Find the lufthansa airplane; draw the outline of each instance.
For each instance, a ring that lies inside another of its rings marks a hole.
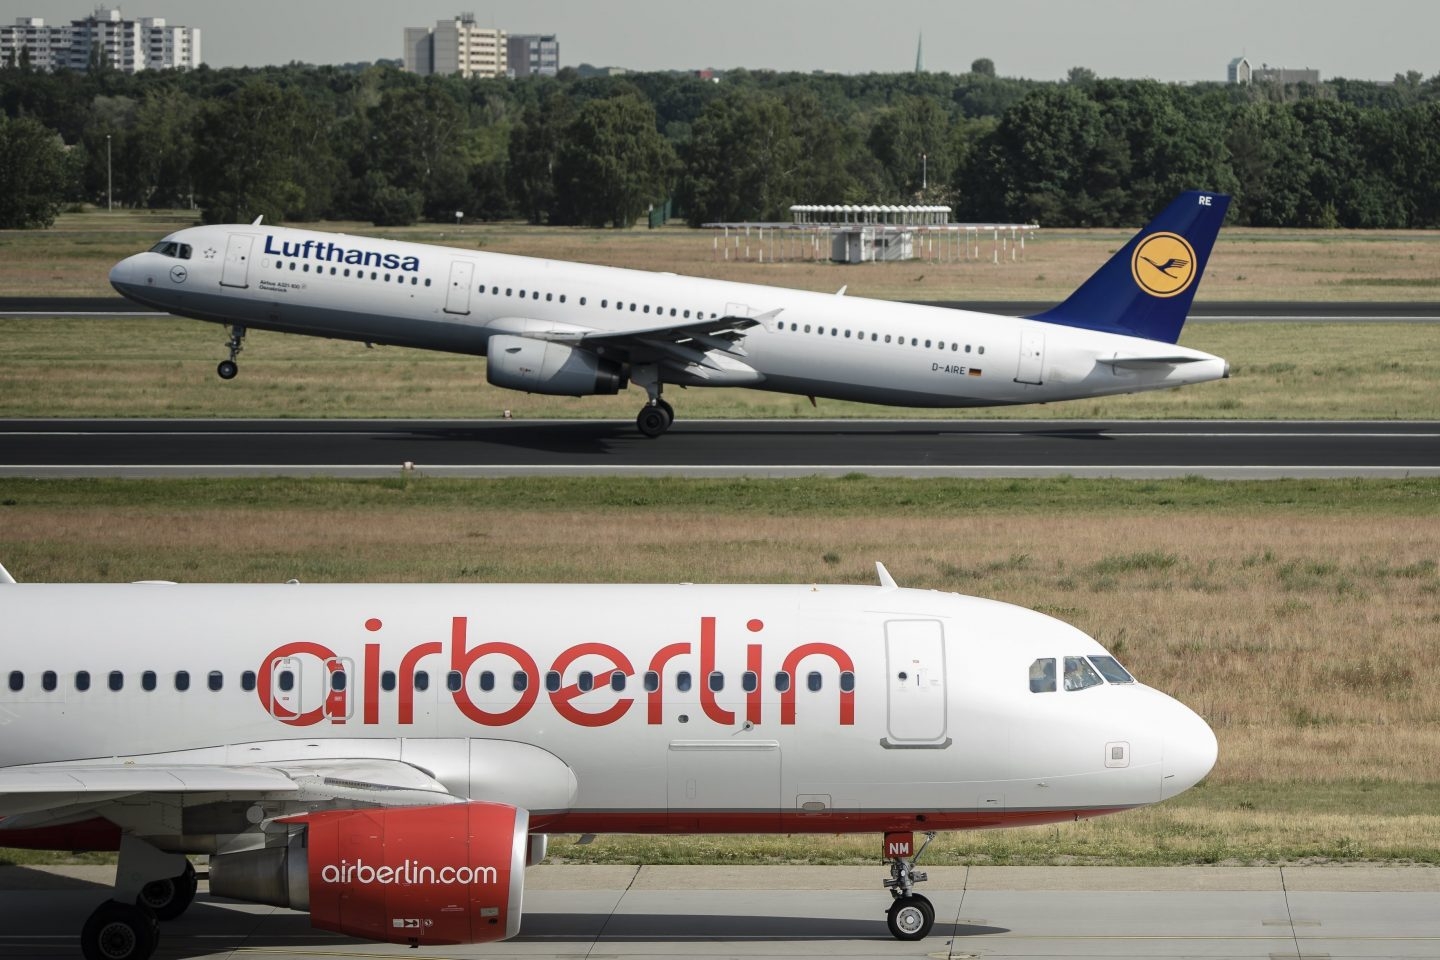
[[[880,585],[334,585],[18,584],[0,567],[0,846],[119,852],[115,891],[84,923],[80,944],[90,960],[145,960],[156,949],[159,922],[179,916],[197,891],[190,855],[207,854],[211,896],[309,911],[313,927],[371,940],[422,946],[502,941],[520,931],[525,866],[545,857],[547,833],[883,833],[889,930],[904,941],[925,938],[936,919],[930,901],[917,892],[915,833],[1073,821],[1159,802],[1191,787],[1213,768],[1218,744],[1208,724],[1181,703],[1139,682],[1096,641],[1064,622],[1006,603],[900,586],[877,564]]]
[[[953,408],[1023,404],[1131,393],[1220,379],[1229,375],[1226,360],[1176,344],[1230,200],[1224,194],[1184,192],[1057,308],[1025,318],[574,263],[252,224],[184,228],[111,269],[114,289],[142,305],[229,327],[229,357],[218,364],[219,377],[233,379],[246,330],[256,329],[486,356],[489,383],[531,393],[572,396],[615,394],[634,382],[648,396],[635,421],[642,434],[657,438],[673,423],[674,410],[662,395],[664,385],[746,387],[792,394],[910,407]]]

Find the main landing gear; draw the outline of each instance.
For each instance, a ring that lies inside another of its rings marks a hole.
[[[658,364],[637,364],[632,368],[631,381],[646,390],[648,398],[646,405],[642,407],[636,419],[637,429],[648,438],[657,438],[665,433],[673,423],[675,414],[672,406],[662,398],[663,383],[660,379]]]
[[[935,836],[935,832],[926,832],[924,842],[913,857],[907,857],[913,842],[913,834],[886,834],[885,841],[886,858],[890,860],[891,878],[883,882],[890,891],[894,900],[887,912],[887,925],[893,937],[903,941],[917,941],[925,938],[932,930],[935,918],[934,907],[927,898],[913,891],[914,885],[929,879],[925,873],[915,871],[914,867],[920,856]]]
[[[662,399],[657,399],[641,408],[636,420],[637,427],[642,434],[649,438],[657,438],[665,433],[674,421],[674,411],[670,404]]]
[[[122,839],[116,877],[115,898],[102,903],[88,918],[82,928],[80,938],[82,953],[86,960],[149,960],[159,943],[159,921],[174,919],[186,910],[195,896],[197,881],[194,868],[182,855],[165,853],[143,841],[126,834]]]
[[[227,343],[229,358],[220,362],[217,366],[217,375],[224,380],[230,380],[236,377],[238,370],[237,358],[243,347],[243,341],[246,334],[246,328],[242,325],[236,324],[230,328],[230,337]]]

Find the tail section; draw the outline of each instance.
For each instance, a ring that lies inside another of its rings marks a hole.
[[[1192,190],[1183,193],[1060,305],[1028,319],[1173,343],[1177,342],[1228,206],[1230,196]]]

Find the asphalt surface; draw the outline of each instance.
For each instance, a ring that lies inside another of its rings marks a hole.
[[[212,900],[204,888],[183,917],[162,925],[158,957],[223,958],[261,955],[279,960],[319,957],[506,958],[831,958],[867,957],[960,958],[1239,958],[1245,960],[1344,958],[1433,958],[1440,954],[1440,869],[1420,867],[1118,868],[930,867],[930,881],[919,888],[934,903],[937,920],[931,936],[917,942],[896,942],[885,930],[882,867],[664,867],[544,865],[527,870],[521,934],[511,942],[422,949],[352,940],[313,929],[303,913]],[[110,894],[105,868],[0,869],[0,954],[10,960],[47,960],[78,955],[77,931],[90,911]]]
[[[395,475],[405,469],[438,476],[583,475],[769,476],[844,475],[1019,477],[1057,475],[1129,477],[1209,476],[1218,478],[1440,476],[1440,422],[1272,421],[1029,421],[897,420],[679,421],[656,441],[643,438],[630,421],[408,420],[0,420],[0,476]]]
[[[1371,302],[1226,301],[1196,303],[1189,317],[1195,322],[1216,321],[1262,322],[1267,321],[1342,322],[1440,322],[1440,302]],[[42,316],[159,317],[168,315],[147,309],[117,296],[99,297],[0,297],[0,316]],[[1050,301],[926,301],[932,305],[1004,315],[1022,316],[1037,313],[1056,305]]]

